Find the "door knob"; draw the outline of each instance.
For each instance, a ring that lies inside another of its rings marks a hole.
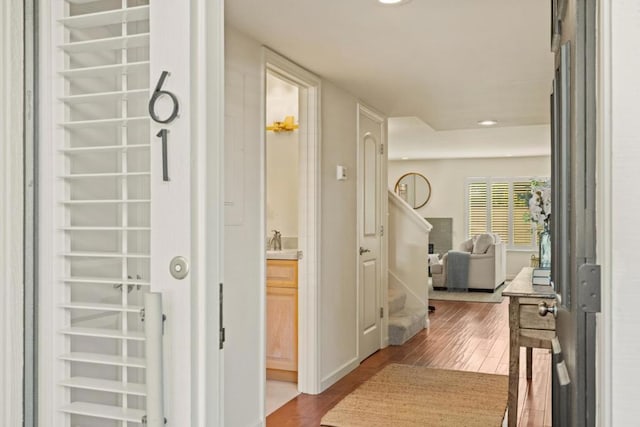
[[[360,255],[364,255],[362,254],[366,253],[370,252],[370,250],[363,247],[360,247],[359,250]]]
[[[557,307],[554,303],[554,305],[549,305],[545,302],[543,301],[538,304],[538,314],[543,317],[550,313],[555,317],[557,317]]]

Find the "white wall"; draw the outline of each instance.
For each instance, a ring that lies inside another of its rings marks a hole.
[[[388,215],[389,255],[389,288],[401,288],[407,295],[406,307],[410,309],[422,309],[428,307],[428,260],[429,232],[433,227],[407,203],[393,192],[389,191],[388,195],[389,203]]]
[[[284,244],[291,238],[298,238],[298,205],[299,179],[299,135],[297,130],[290,132],[266,132],[266,145],[267,197],[266,206],[267,222],[266,229],[268,236],[272,236],[272,230],[279,230],[282,234]]]
[[[296,130],[291,132],[266,132],[266,149],[267,195],[266,208],[267,222],[266,229],[268,236],[272,236],[272,230],[279,230],[282,234],[284,246],[291,237],[298,238],[298,205],[299,179],[299,134]],[[277,78],[271,74],[267,74],[266,124],[271,124],[275,121],[283,121],[286,116],[294,116],[296,124],[299,120],[298,95],[299,89],[294,85]]]
[[[259,335],[265,317],[262,308],[265,293],[263,255],[265,230],[261,226],[261,216],[265,214],[261,205],[262,193],[265,188],[264,165],[260,164],[262,123],[260,115],[262,105],[261,94],[262,53],[260,44],[231,28],[226,28],[226,95],[225,180],[225,223],[225,322],[228,337],[225,352],[225,409],[226,425],[237,427],[253,426],[261,422],[263,410],[259,396],[261,384],[265,377],[264,344]],[[357,366],[356,269],[357,256],[356,247],[356,99],[327,81],[322,81],[321,180],[320,291],[321,298],[320,327],[320,374],[323,389]],[[338,164],[346,166],[350,174],[346,181],[336,181],[334,168]]]
[[[224,400],[225,425],[243,427],[260,425],[264,419],[264,413],[260,390],[265,377],[264,343],[261,339],[260,332],[265,315],[262,306],[265,290],[262,286],[264,279],[264,267],[261,263],[265,236],[261,223],[264,167],[261,163],[261,137],[264,127],[261,117],[262,99],[261,49],[257,43],[226,27],[225,42],[225,230],[224,255],[225,299],[224,324],[226,328],[224,387]]]
[[[417,172],[422,174],[430,181],[432,189],[431,198],[427,205],[417,210],[422,217],[453,217],[453,248],[466,239],[465,230],[465,180],[469,177],[488,176],[501,177],[538,176],[550,176],[550,157],[545,156],[540,157],[522,157],[470,159],[453,159],[389,161],[389,187],[393,189],[398,179],[407,172]],[[531,254],[538,251],[507,251],[507,277],[513,278],[522,267],[529,265]]]
[[[640,10],[638,1],[602,1],[601,10],[602,45],[600,74],[603,96],[599,97],[601,118],[600,127],[602,131],[599,164],[598,261],[603,266],[603,312],[599,324],[600,337],[604,341],[599,368],[604,409],[600,414],[601,426],[621,426],[637,424],[638,388],[640,381],[640,350],[638,305],[640,301],[640,276],[637,270],[640,229],[638,222],[639,201],[637,195],[640,158],[640,106],[637,101],[640,91]]]
[[[357,210],[356,185],[357,145],[357,103],[355,98],[329,82],[323,81],[322,86],[321,199],[321,280],[320,288],[321,302],[321,374],[323,390],[356,366],[358,358],[356,309],[357,305],[357,288],[356,277],[357,257],[356,214]],[[337,181],[335,174],[336,164],[347,167],[348,177],[346,181]]]

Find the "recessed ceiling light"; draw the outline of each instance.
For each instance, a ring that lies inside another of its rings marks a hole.
[[[403,157],[400,159],[405,160],[409,160],[409,157]]]
[[[509,157],[513,157],[513,154],[507,154],[504,156]]]
[[[396,5],[404,3],[406,3],[410,0],[378,0],[379,2],[379,3],[387,5]]]
[[[481,120],[483,121],[478,121],[477,123],[482,126],[493,126],[497,124],[497,121],[493,120]]]

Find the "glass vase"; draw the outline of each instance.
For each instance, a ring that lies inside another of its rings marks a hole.
[[[549,231],[547,227],[540,233],[539,238],[539,266],[542,268],[551,268],[551,236]]]

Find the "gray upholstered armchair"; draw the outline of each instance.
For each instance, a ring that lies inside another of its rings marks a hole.
[[[473,289],[493,291],[506,280],[506,245],[501,241],[499,236],[491,233],[486,233],[475,236],[461,244],[459,250],[470,253],[468,281],[468,288]],[[439,264],[432,264],[431,268],[433,288],[446,288],[448,254],[445,254]]]

